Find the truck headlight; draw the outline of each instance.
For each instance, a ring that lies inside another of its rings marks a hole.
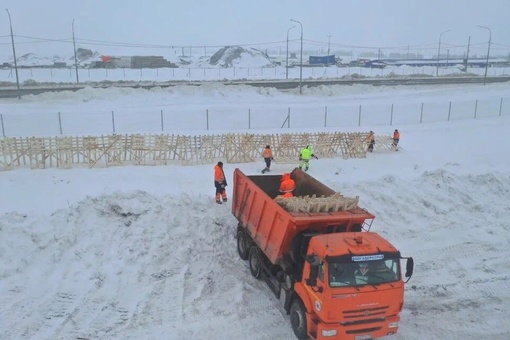
[[[337,330],[322,330],[322,336],[326,337],[335,336],[337,335]]]
[[[398,322],[391,322],[388,324],[388,328],[397,328],[398,326]]]

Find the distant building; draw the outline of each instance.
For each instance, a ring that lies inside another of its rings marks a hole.
[[[309,64],[312,65],[334,65],[336,64],[336,60],[335,55],[330,55],[326,56],[309,56]]]
[[[105,56],[107,55],[101,57],[101,61],[96,61],[90,64],[90,68],[133,68],[137,69],[142,68],[176,68],[177,65],[167,60],[161,56]]]

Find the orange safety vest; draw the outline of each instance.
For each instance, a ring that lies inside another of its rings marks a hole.
[[[225,180],[224,172],[222,168],[220,166],[216,165],[214,169],[215,170],[214,179],[216,181],[221,183],[222,182]]]
[[[282,195],[281,196],[285,198],[289,198],[294,197],[292,192],[286,192]]]
[[[395,139],[400,139],[400,134],[397,130],[397,132],[394,132],[393,137]]]
[[[272,152],[273,151],[269,148],[265,148],[262,154],[263,158],[271,158],[273,157]]]

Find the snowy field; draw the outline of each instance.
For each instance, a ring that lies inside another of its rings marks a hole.
[[[20,101],[16,98],[0,100],[1,136],[12,137],[106,134],[119,133],[155,133],[197,135],[207,133],[241,132],[262,133],[280,133],[299,129],[303,131],[314,129],[346,130],[359,128],[365,131],[372,128],[377,134],[390,132],[389,125],[399,126],[412,124],[467,120],[503,116],[510,116],[510,82],[486,85],[400,86],[372,86],[368,85],[303,87],[303,96],[295,89],[282,92],[271,88],[256,88],[248,86],[227,86],[215,83],[199,86],[180,86],[147,90],[142,89],[122,88],[95,89],[90,87],[74,92],[70,91],[23,96]]]
[[[0,339],[294,339],[289,320],[267,286],[251,276],[247,264],[237,257],[235,235],[237,223],[228,206],[214,204],[213,165],[117,167],[102,169],[22,169],[0,172]],[[275,107],[374,106],[387,107],[393,103],[449,102],[495,101],[496,110],[490,114],[459,119],[432,119],[419,124],[401,116],[389,126],[387,110],[381,120],[342,126],[341,131],[374,129],[376,135],[389,134],[397,127],[401,132],[401,152],[376,151],[365,159],[320,159],[311,163],[310,174],[346,196],[360,196],[360,205],[376,215],[372,229],[390,240],[404,255],[415,257],[415,274],[406,287],[404,308],[398,334],[387,338],[396,340],[431,339],[510,339],[510,248],[510,158],[506,156],[509,148],[510,114],[504,100],[502,115],[498,116],[499,102],[510,90],[509,84],[406,88],[372,88],[360,87],[312,89],[301,96],[291,92],[240,88],[179,89],[174,91],[108,90],[86,90],[76,93],[52,94],[0,101],[0,107],[6,125],[11,117],[26,116],[44,131],[55,129],[54,125],[46,126],[38,117],[57,109],[81,117],[75,125],[86,124],[86,134],[101,133],[96,112],[116,110],[125,111],[125,130],[143,130],[148,108],[155,111],[158,123],[160,109],[180,108],[171,122],[196,123],[196,118],[188,112],[207,108],[256,108],[271,112]],[[246,128],[246,121],[226,115],[225,124],[218,109],[215,131],[238,131]],[[258,163],[224,164],[228,182],[232,184],[232,172],[237,166],[248,174],[258,173],[263,167],[262,159]],[[295,119],[298,130],[319,129],[323,121],[321,110],[320,118]],[[272,173],[282,173],[290,170],[298,164],[280,164],[276,153]],[[8,131],[17,136],[16,124],[8,124]],[[207,133],[203,125],[196,133]],[[260,127],[256,132],[271,131]],[[231,198],[232,186],[226,189]]]

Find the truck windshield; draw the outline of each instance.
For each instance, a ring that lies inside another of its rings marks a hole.
[[[375,285],[385,283],[394,282],[400,280],[400,264],[398,259],[388,259],[384,260],[380,260],[353,262],[328,262],[329,274],[329,283],[331,287],[339,287],[363,285]]]

